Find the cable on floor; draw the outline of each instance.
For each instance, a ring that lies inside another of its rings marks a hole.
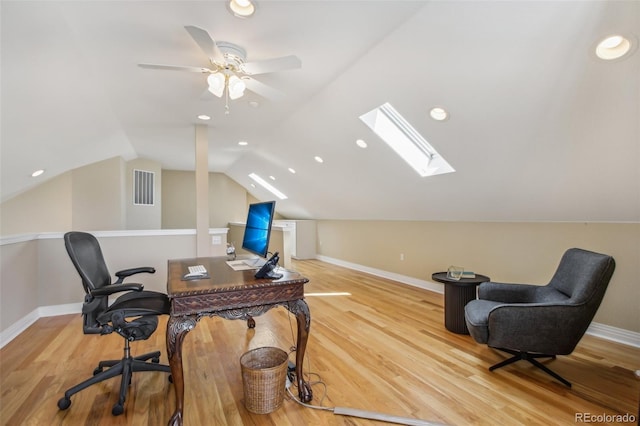
[[[419,419],[391,415],[387,414],[344,407],[325,407],[321,405],[314,405],[303,402],[296,397],[291,390],[291,386],[297,387],[297,382],[295,375],[291,381],[287,376],[287,382],[286,389],[289,395],[290,399],[307,408],[333,412],[336,415],[348,416],[399,424],[411,426],[445,426],[440,423],[435,423]],[[323,395],[319,403],[322,404],[327,394],[327,386],[322,380],[319,374],[310,371],[304,374],[306,379],[306,383],[311,387],[318,384],[322,385],[324,389]],[[292,339],[295,342],[291,317],[291,313],[288,315]],[[291,345],[289,355],[297,350],[297,346]],[[313,381],[309,380],[311,375],[317,376],[319,380]],[[310,366],[309,356],[307,354],[307,365]]]

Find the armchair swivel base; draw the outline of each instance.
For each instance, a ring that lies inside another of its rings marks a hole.
[[[537,358],[550,358],[555,359],[556,355],[533,353],[522,351],[518,351],[502,348],[493,348],[510,354],[514,356],[489,367],[489,371],[493,371],[497,369],[521,360],[525,360],[555,378],[568,387],[571,388],[571,383],[544,365],[537,360]]]
[[[124,404],[126,397],[128,388],[131,383],[133,373],[143,371],[158,371],[170,373],[170,366],[159,364],[160,352],[157,351],[134,357],[131,357],[129,341],[125,339],[124,355],[121,360],[112,360],[100,361],[94,372],[92,377],[78,384],[67,390],[62,398],[58,402],[58,408],[64,410],[70,407],[71,403],[71,396],[96,383],[121,375],[121,381],[118,402],[112,407],[112,415],[116,416],[124,413]],[[168,380],[172,381],[170,375]]]

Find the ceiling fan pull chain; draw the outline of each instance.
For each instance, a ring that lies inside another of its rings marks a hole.
[[[228,75],[225,75],[225,115],[229,115],[230,114],[229,101],[229,96],[228,79]]]

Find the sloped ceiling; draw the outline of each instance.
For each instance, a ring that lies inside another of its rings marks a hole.
[[[229,175],[260,200],[274,197],[250,185],[249,173],[275,177],[274,184],[289,197],[278,202],[278,211],[287,217],[331,219],[551,221],[640,221],[640,53],[637,48],[640,31],[640,2],[634,1],[495,1],[259,1],[256,16],[242,20],[229,15],[223,1],[57,2],[1,1],[2,201],[66,171],[114,156],[155,159],[166,169],[194,170],[194,137],[198,114],[209,114],[209,170]],[[302,60],[302,68],[256,78],[286,93],[284,100],[270,101],[252,93],[230,103],[230,114],[225,115],[224,101],[206,95],[206,75],[142,69],[138,62],[208,67],[208,59],[185,31],[184,25],[200,26],[217,39],[244,46],[250,61],[294,54]],[[357,117],[388,101],[456,168],[456,172],[422,179],[373,134]],[[623,33],[633,41],[636,51],[626,59],[608,62],[599,61],[592,52],[597,41],[613,33]],[[437,123],[428,117],[429,108],[438,105],[450,111],[450,119]],[[39,167],[48,171],[38,181],[29,175]],[[365,150],[355,146],[358,137],[369,143]],[[250,142],[246,147],[237,146],[240,139]],[[321,165],[313,159],[317,154],[325,160]]]

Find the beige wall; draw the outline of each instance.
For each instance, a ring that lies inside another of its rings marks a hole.
[[[494,281],[545,284],[549,281],[564,251],[572,246],[609,254],[615,258],[617,266],[603,302],[595,318],[596,322],[640,333],[640,224],[572,223],[501,223],[378,221],[317,221],[318,237],[318,253],[325,256],[429,281],[433,272],[444,271],[451,265],[461,266],[488,276]],[[400,260],[400,254],[404,254],[404,260]]]
[[[58,232],[74,229],[81,230],[111,230],[126,229],[125,185],[124,181],[126,164],[121,158],[113,158],[72,170],[53,178],[30,190],[0,204],[2,223],[1,235],[13,235],[25,233]]]
[[[91,231],[97,230],[174,229],[195,229],[195,172],[162,170],[157,162],[139,159],[126,162],[120,158],[113,158],[76,169],[51,179],[32,189],[0,204],[0,235],[6,236],[26,233],[63,232],[71,229]],[[229,222],[238,222],[246,220],[247,205],[251,202],[257,202],[244,188],[222,173],[209,173],[209,197],[210,203],[209,228],[226,227]],[[134,168],[155,172],[156,199],[154,206],[133,206],[133,172]]]
[[[39,301],[38,268],[36,267],[38,259],[37,245],[30,242],[21,242],[13,244],[0,245],[0,331],[4,331],[15,322],[29,314],[40,306]]]
[[[209,180],[210,220],[210,228],[227,227],[229,222],[240,221],[246,220],[247,211],[246,204],[248,194],[244,188],[235,181],[224,174],[220,173],[209,173]]]
[[[168,170],[162,170],[162,180],[163,184],[161,189],[163,202],[162,209],[162,229],[196,229],[195,184],[195,172]]]
[[[162,209],[162,229],[194,229],[196,225],[195,182],[195,173],[188,171],[163,170],[162,189],[163,204]],[[215,228],[226,227],[229,222],[246,220],[247,204],[247,193],[244,188],[222,173],[209,173],[209,198],[210,202],[209,215],[209,228]]]
[[[72,170],[72,195],[72,227],[77,230],[115,230],[126,229],[125,180],[126,164],[122,158],[117,157]]]
[[[0,235],[13,235],[57,231],[71,228],[72,216],[71,212],[72,198],[72,173],[68,172],[51,179],[32,189],[0,204]]]
[[[111,230],[126,229],[126,200],[125,177],[126,163],[118,157],[81,167],[53,178],[30,190],[0,204],[0,212],[2,219],[1,235],[13,235],[25,233],[58,232],[74,229],[81,230]]]

